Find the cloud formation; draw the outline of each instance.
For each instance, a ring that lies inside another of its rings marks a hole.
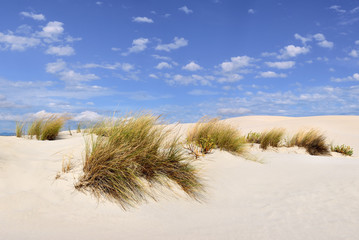
[[[192,61],[183,67],[181,68],[188,71],[196,71],[202,69],[202,67],[194,62],[195,61]]]
[[[21,15],[25,17],[28,17],[34,19],[34,20],[43,21],[45,20],[45,16],[42,14],[36,14],[32,12],[26,12],[22,11],[24,12],[20,12],[20,16]]]
[[[240,68],[251,66],[251,63],[254,62],[255,59],[247,56],[238,56],[236,57],[231,57],[231,61],[224,62],[220,64],[220,66],[224,72],[231,72],[236,70]]]
[[[68,46],[51,46],[47,49],[45,53],[47,54],[61,56],[70,56],[75,54],[75,50],[71,47],[67,45]]]
[[[146,17],[133,17],[133,21],[132,19],[133,22],[144,23],[151,23],[155,22],[151,19]]]
[[[281,61],[279,62],[265,62],[267,66],[274,68],[283,69],[288,69],[294,67],[295,63],[294,61]]]
[[[180,7],[179,10],[187,14],[189,14],[193,13],[193,10],[190,9],[186,6],[182,6],[184,7]]]
[[[188,44],[188,40],[181,38],[175,37],[173,43],[165,44],[161,44],[157,45],[155,49],[160,51],[164,51],[169,52],[172,50],[177,49],[181,47],[187,46]]]

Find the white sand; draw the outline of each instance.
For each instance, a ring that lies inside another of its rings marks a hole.
[[[150,202],[124,212],[119,206],[104,200],[98,203],[91,195],[76,191],[73,186],[81,169],[84,139],[79,133],[69,137],[68,132],[61,133],[61,139],[54,141],[40,141],[10,137],[0,137],[0,239],[176,239],[281,239],[285,240],[306,239],[359,239],[359,116],[335,116],[294,118],[261,116],[259,117],[243,117],[226,120],[246,133],[252,131],[260,131],[274,127],[283,127],[292,132],[298,129],[315,127],[323,131],[334,144],[346,144],[354,147],[354,157],[345,157],[338,154],[326,157],[310,156],[299,148],[262,151],[255,147],[250,152],[266,163],[261,164],[236,157],[226,152],[216,151],[200,160],[207,187],[206,201],[201,203],[182,197],[162,196],[158,202]],[[61,171],[63,158],[70,158],[78,165],[73,171],[62,175],[55,181],[56,174]]]

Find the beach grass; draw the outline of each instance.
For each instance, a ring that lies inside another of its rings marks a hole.
[[[25,123],[21,122],[16,122],[16,137],[22,137],[22,136],[24,133],[24,129]]]
[[[87,142],[86,146],[83,173],[75,187],[79,190],[85,191],[89,191],[99,198],[102,196],[117,203],[124,209],[146,201],[147,198],[158,199],[155,193],[156,186],[170,188],[177,184],[186,194],[198,201],[204,189],[197,170],[192,164],[190,159],[186,157],[184,150],[178,142],[178,137],[168,136],[171,132],[158,124],[161,117],[150,114],[141,113],[131,115],[97,123],[90,131],[98,136],[90,135],[92,136]]]
[[[255,132],[249,132],[246,137],[246,141],[249,143],[253,143],[260,144],[261,140],[260,142],[261,138],[261,133]]]
[[[197,122],[193,128],[189,129],[186,140],[187,144],[195,143],[197,146],[201,147],[203,153],[208,153],[214,148],[218,148],[222,150],[225,150],[234,154],[243,154],[246,149],[246,142],[245,138],[241,135],[239,131],[230,125],[226,123],[222,122],[217,118],[210,119],[204,118]]]
[[[294,135],[290,141],[288,146],[293,146],[304,147],[309,154],[314,155],[330,155],[329,146],[326,142],[326,137],[320,131],[315,129],[312,129],[308,131],[301,131]]]
[[[49,117],[34,120],[34,121],[30,122],[28,130],[28,134],[30,138],[33,138],[35,135],[37,140],[55,140],[61,130],[65,124],[65,123],[69,118],[70,117],[54,115],[47,116]]]
[[[265,149],[269,148],[268,147],[268,146],[277,147],[279,146],[281,141],[282,141],[285,131],[283,128],[275,128],[271,130],[261,133],[260,136],[259,140],[260,142],[260,148]]]

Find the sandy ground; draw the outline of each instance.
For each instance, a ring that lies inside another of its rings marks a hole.
[[[275,127],[283,127],[288,129],[289,134],[299,129],[317,128],[324,132],[330,143],[351,145],[354,149],[354,157],[346,157],[339,154],[322,157],[307,155],[304,150],[296,148],[283,148],[263,152],[256,145],[249,150],[251,154],[265,163],[261,164],[243,159],[222,151],[215,151],[197,162],[206,181],[207,190],[205,202],[200,203],[181,195],[163,194],[157,202],[150,201],[128,211],[124,211],[118,206],[105,200],[98,201],[90,195],[74,190],[74,184],[81,171],[82,158],[84,147],[84,137],[80,134],[63,132],[57,141],[41,141],[12,137],[0,137],[0,239],[179,239],[301,239],[347,239],[359,239],[359,116],[333,116],[297,118],[256,116],[229,119],[225,120],[245,133],[252,131],[261,131]],[[54,178],[61,172],[62,162],[69,159],[77,166],[71,172],[60,174],[59,179]],[[181,132],[186,132],[187,125],[183,125]]]

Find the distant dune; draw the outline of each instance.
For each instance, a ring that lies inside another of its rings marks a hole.
[[[335,153],[331,156],[312,156],[299,148],[281,148],[264,151],[255,145],[249,149],[249,153],[262,163],[247,160],[223,151],[217,150],[201,159],[196,163],[200,168],[201,174],[206,180],[206,200],[200,203],[188,198],[181,191],[175,194],[164,191],[158,202],[150,201],[126,212],[117,205],[102,199],[98,202],[93,196],[75,190],[74,184],[81,173],[85,144],[83,135],[73,132],[71,137],[68,131],[62,132],[56,141],[41,141],[5,136],[0,136],[0,239],[84,239],[88,240],[95,239],[245,239],[292,240],[313,239],[317,240],[358,239],[359,233],[359,116],[280,117],[266,116],[248,116],[228,119],[224,120],[240,130],[244,134],[254,131],[259,132],[276,127],[286,128],[288,136],[301,129],[318,129],[326,135],[329,143],[350,145],[354,150],[354,154],[350,157]],[[69,160],[74,164],[74,169],[67,173],[61,173],[62,164]],[[185,134],[190,124],[177,125],[181,134]]]

